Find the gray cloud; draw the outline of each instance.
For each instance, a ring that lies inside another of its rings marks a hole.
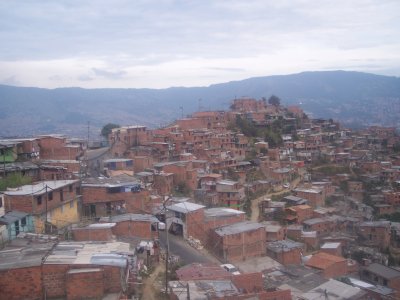
[[[346,65],[355,57],[360,58],[360,70],[367,61],[366,56],[379,66],[390,56],[385,66],[392,69],[400,67],[399,55],[400,51],[400,0],[348,0],[328,1],[293,0],[272,1],[258,0],[205,1],[145,0],[117,0],[111,1],[97,0],[95,6],[91,0],[71,1],[65,0],[51,1],[24,1],[24,6],[17,1],[0,1],[0,62],[15,63],[29,61],[53,61],[68,60],[91,61],[65,77],[66,84],[71,84],[71,77],[79,84],[94,84],[94,76],[103,79],[100,84],[113,83],[129,77],[139,77],[152,67],[157,68],[166,64],[171,65],[170,70],[164,72],[162,76],[178,72],[174,62],[187,61],[188,67],[196,66],[199,78],[207,77],[206,71],[213,72],[210,77],[216,76],[216,81],[224,81],[223,72],[215,73],[221,71],[252,76],[268,75],[250,71],[255,66],[263,66],[266,71],[271,67],[271,61],[261,59],[273,56],[274,70],[278,69],[280,64],[285,72],[297,72],[296,66],[309,66],[314,69],[322,69],[335,63]],[[14,72],[15,67],[11,66],[7,72],[3,70],[0,75],[8,78],[15,74],[25,84],[22,70],[18,74]],[[50,82],[63,81],[51,77],[53,73],[62,74],[63,66],[58,70],[52,70],[46,77]],[[188,78],[187,74],[174,74],[169,78]],[[149,83],[161,82],[162,78],[149,79]],[[210,62],[202,66],[197,66],[198,61]],[[89,70],[89,74],[81,75]],[[352,58],[348,53],[354,53]]]
[[[121,71],[123,70],[117,71],[110,71],[102,69],[94,68],[92,68],[92,71],[98,76],[103,77],[114,80],[119,79],[126,75],[128,73],[125,71]]]
[[[10,76],[10,77],[2,79],[1,81],[0,79],[1,84],[8,85],[17,86],[21,83],[17,80],[16,76]]]
[[[79,81],[83,81],[83,82],[87,81],[91,81],[95,79],[94,78],[88,75],[80,75],[78,78]]]

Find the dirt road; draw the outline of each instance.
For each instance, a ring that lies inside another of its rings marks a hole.
[[[251,215],[250,220],[256,222],[260,221],[259,220],[260,214],[259,203],[263,200],[267,198],[271,198],[274,195],[279,195],[288,192],[290,192],[290,189],[296,188],[297,186],[300,182],[300,178],[299,177],[295,179],[294,179],[290,185],[290,188],[283,189],[280,191],[265,194],[253,200],[252,199],[251,208]]]
[[[165,264],[161,263],[157,265],[153,272],[150,276],[143,280],[142,292],[142,296],[141,299],[156,300],[160,299],[160,291],[158,291],[155,285],[155,282],[157,278],[161,273],[165,272]]]

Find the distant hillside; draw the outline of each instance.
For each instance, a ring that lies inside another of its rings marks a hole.
[[[67,88],[49,89],[16,87],[0,85],[0,136],[25,136],[56,132],[76,136],[85,136],[87,132],[87,123],[90,122],[91,136],[98,135],[99,129],[106,123],[110,122],[122,124],[141,124],[153,127],[164,125],[181,116],[182,112],[186,115],[201,108],[203,110],[215,110],[228,109],[230,103],[233,99],[245,96],[259,99],[274,94],[281,98],[283,104],[297,104],[314,117],[331,118],[338,120],[349,126],[362,126],[376,124],[400,127],[400,78],[356,72],[330,71],[328,72],[307,72],[291,75],[259,77],[239,81],[217,84],[206,87],[155,89],[93,89]]]

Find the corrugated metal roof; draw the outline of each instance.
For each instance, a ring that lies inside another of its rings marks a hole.
[[[125,214],[113,216],[110,218],[111,222],[116,222],[116,223],[124,221],[141,221],[145,222],[158,223],[159,221],[157,218],[152,215],[146,214],[138,214],[128,213],[130,214]]]
[[[0,217],[0,223],[9,224],[13,223],[16,221],[20,220],[28,215],[28,213],[17,211],[13,211],[6,213],[4,216]]]
[[[359,288],[349,285],[333,279],[330,280],[320,285],[306,293],[302,294],[299,299],[309,300],[330,299],[340,300],[359,299],[366,299],[362,298],[367,294]]]
[[[168,210],[184,213],[189,213],[187,212],[195,211],[200,209],[205,208],[205,206],[189,202],[182,202],[180,203],[174,204],[170,206],[167,207]]]
[[[220,207],[216,207],[218,208],[213,208],[205,209],[204,213],[205,217],[221,217],[234,216],[244,214],[244,212],[230,208]]]
[[[215,230],[216,234],[220,235],[218,236],[223,236],[240,233],[250,231],[256,230],[264,227],[262,224],[250,221],[242,221],[244,222],[240,222],[229,225],[223,226],[216,229]]]
[[[399,278],[400,276],[400,271],[377,263],[373,263],[368,266],[364,269],[370,272],[380,276],[387,279]]]

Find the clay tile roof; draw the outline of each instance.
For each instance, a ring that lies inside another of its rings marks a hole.
[[[346,260],[342,257],[337,256],[322,252],[319,252],[311,257],[306,263],[306,266],[313,267],[319,269],[325,269],[333,265],[333,264],[345,261]]]

